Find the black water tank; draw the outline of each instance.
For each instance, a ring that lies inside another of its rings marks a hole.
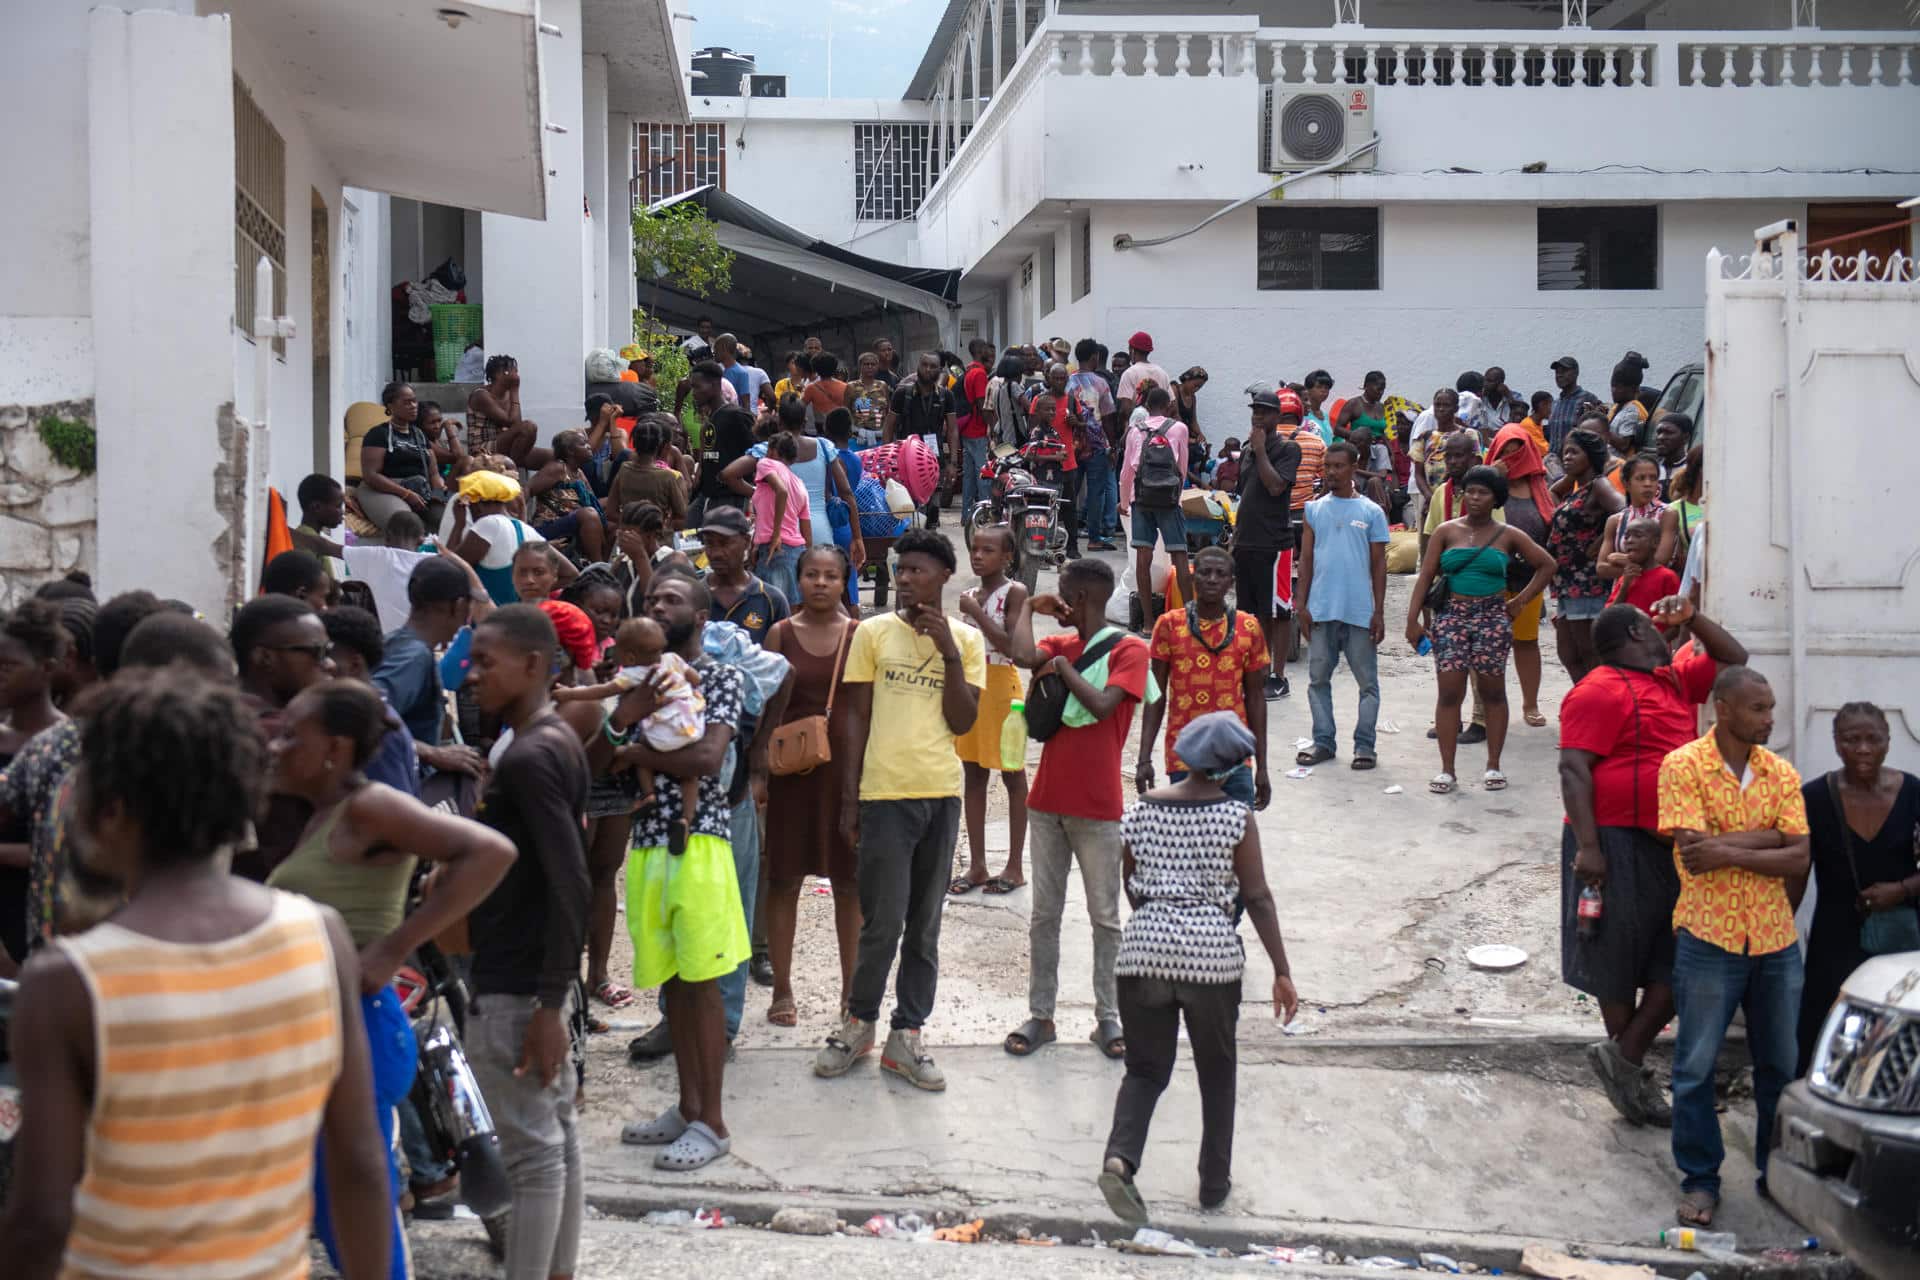
[[[751,54],[738,53],[720,46],[697,50],[691,61],[693,74],[691,90],[694,96],[740,97],[745,78],[754,71],[757,62]]]

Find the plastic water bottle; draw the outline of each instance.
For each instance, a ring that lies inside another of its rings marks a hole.
[[[1658,1243],[1663,1247],[1676,1250],[1731,1254],[1737,1252],[1737,1238],[1733,1233],[1706,1231],[1685,1227],[1665,1229],[1658,1233]]]
[[[1000,742],[1001,767],[1004,772],[1024,772],[1027,753],[1028,734],[1024,714],[1024,702],[1020,699],[1014,699],[1002,726]]]
[[[1582,889],[1578,897],[1577,908],[1577,934],[1582,939],[1589,940],[1597,937],[1601,929],[1604,909],[1602,891],[1588,883]]]

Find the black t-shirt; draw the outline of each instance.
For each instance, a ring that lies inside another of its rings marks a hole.
[[[931,394],[921,395],[917,380],[900,384],[892,397],[892,411],[900,418],[897,434],[917,435],[934,434],[941,436],[944,444],[947,417],[956,412],[954,396],[947,388],[937,386]]]
[[[409,479],[425,479],[431,464],[431,451],[424,434],[415,427],[396,428],[392,423],[382,423],[369,431],[363,439],[362,446],[387,450],[381,471],[386,477],[397,482]]]
[[[900,381],[900,375],[893,370],[884,368],[879,371],[877,376],[891,388],[896,387]]]
[[[714,412],[703,435],[696,476],[695,497],[730,505],[742,505],[745,500],[721,480],[721,473],[728,464],[747,452],[752,440],[753,414],[734,406],[725,406]]]
[[[1234,545],[1238,548],[1278,551],[1290,549],[1295,545],[1291,519],[1291,494],[1301,459],[1301,450],[1293,440],[1274,430],[1266,434],[1266,456],[1280,477],[1282,491],[1278,496],[1269,494],[1261,480],[1257,460],[1250,454],[1243,455],[1241,462],[1241,504],[1237,512]]]
[[[660,407],[658,394],[654,387],[636,382],[623,381],[607,383],[587,383],[586,393],[589,398],[596,394],[604,394],[613,400],[620,410],[620,416],[633,417],[656,411]]]
[[[476,817],[510,839],[519,854],[498,886],[470,915],[470,933],[473,946],[472,985],[475,994],[537,995],[556,1008],[579,975],[590,898],[582,815],[586,809],[590,772],[584,750],[575,732],[551,708],[517,732],[491,773]]]

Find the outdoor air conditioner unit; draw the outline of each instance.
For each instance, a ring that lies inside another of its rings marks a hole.
[[[1363,84],[1320,88],[1292,88],[1264,86],[1261,125],[1261,171],[1277,173],[1310,169],[1333,161],[1373,138],[1373,86]],[[1343,171],[1373,170],[1377,152],[1367,152],[1341,167]]]

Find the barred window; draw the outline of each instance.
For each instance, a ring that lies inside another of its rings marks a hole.
[[[634,126],[632,195],[635,210],[706,185],[726,189],[726,139],[724,122],[711,122],[686,125],[641,123]]]
[[[285,313],[287,294],[286,169],[284,141],[237,78],[233,82],[236,176],[235,201],[235,278],[234,325],[251,340],[258,301],[255,295],[256,263],[263,254],[272,262],[273,296],[269,310],[276,317]],[[285,358],[285,339],[274,338],[274,353]]]
[[[930,147],[930,124],[864,123],[854,125],[855,221],[897,221],[914,217],[931,184]]]

